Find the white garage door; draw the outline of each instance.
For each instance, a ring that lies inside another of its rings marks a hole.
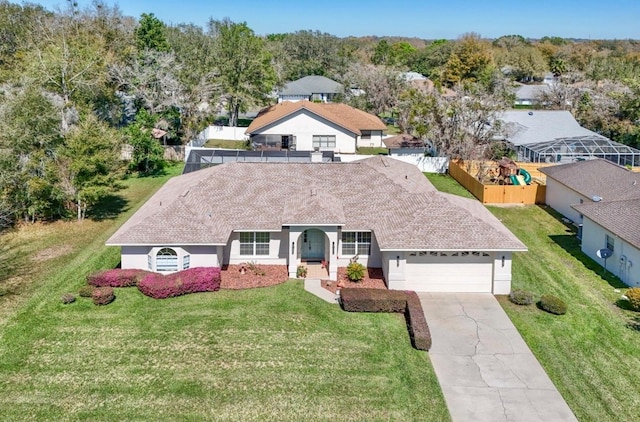
[[[414,252],[407,255],[406,270],[406,286],[407,290],[430,292],[492,292],[492,272],[493,260],[490,254],[474,252],[459,252],[455,253],[447,252]]]

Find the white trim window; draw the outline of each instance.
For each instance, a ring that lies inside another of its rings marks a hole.
[[[346,256],[363,255],[370,255],[371,247],[371,232],[353,232],[343,231],[342,234],[341,241],[342,255]]]
[[[183,256],[183,262],[182,269],[185,270],[189,268],[190,268],[190,256],[191,255],[187,254]]]
[[[170,248],[162,248],[157,252],[155,262],[156,260],[156,271],[165,272],[178,271],[178,254],[174,249]]]
[[[611,251],[612,252],[614,252],[615,242],[614,238],[611,236],[607,234],[605,236],[605,247]]]
[[[313,135],[312,140],[313,144],[312,145],[314,149],[319,149],[336,148],[336,135]]]
[[[269,232],[240,232],[240,255],[251,256],[268,256],[269,252],[270,236]]]

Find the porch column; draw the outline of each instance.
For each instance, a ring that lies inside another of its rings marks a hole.
[[[288,270],[289,278],[296,278],[297,274],[298,259],[300,247],[298,244],[302,230],[298,227],[290,227],[289,229],[288,246],[287,244],[288,256]]]
[[[325,232],[329,242],[329,264],[328,269],[329,275],[329,279],[333,281],[337,281],[337,277],[338,261],[337,257],[338,255],[338,233],[337,228],[331,231],[327,230]]]

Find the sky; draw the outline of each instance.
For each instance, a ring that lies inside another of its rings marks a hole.
[[[538,0],[528,1],[506,0],[325,0],[130,0],[104,0],[109,5],[118,5],[123,14],[138,17],[143,13],[152,13],[167,24],[192,23],[203,26],[211,19],[229,18],[235,22],[245,22],[258,35],[291,32],[299,30],[317,30],[341,37],[352,36],[402,36],[426,39],[454,39],[465,33],[474,32],[486,38],[496,38],[503,35],[519,34],[527,38],[540,38],[546,35],[570,38],[597,39],[640,39],[640,0]],[[65,0],[30,0],[51,10],[58,6],[65,7]],[[91,5],[92,0],[76,0],[80,7]]]

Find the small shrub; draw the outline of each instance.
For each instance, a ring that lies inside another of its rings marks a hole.
[[[406,307],[406,295],[403,291],[363,288],[345,288],[340,291],[341,305],[344,310],[350,312],[404,312]]]
[[[84,286],[79,289],[78,293],[80,297],[92,297],[93,292],[95,288],[95,287],[91,285],[86,285],[88,286]]]
[[[263,276],[266,274],[264,270],[263,270],[258,266],[256,262],[249,262],[246,264],[248,269],[254,273],[254,274],[259,276]]]
[[[96,287],[131,287],[136,286],[143,277],[150,273],[149,271],[138,269],[111,269],[97,272],[87,276],[87,283]]]
[[[61,302],[64,304],[70,304],[76,301],[76,296],[70,293],[66,293],[61,296]]]
[[[412,344],[417,350],[423,350],[427,351],[431,348],[432,340],[429,329],[420,300],[416,292],[412,291],[406,292],[407,302],[405,313],[405,317]]]
[[[567,305],[560,299],[554,296],[550,295],[543,295],[540,300],[539,304],[541,309],[553,314],[560,315],[564,315],[567,311]]]
[[[95,288],[92,294],[92,299],[94,304],[99,306],[106,305],[112,302],[115,298],[113,287],[99,287]]]
[[[628,299],[629,303],[631,307],[634,311],[640,311],[640,288],[635,287],[637,288],[629,288],[625,294]]]
[[[145,295],[156,299],[160,299],[198,292],[216,291],[220,289],[220,268],[214,267],[196,267],[168,275],[164,275],[156,273],[148,273],[138,284],[138,289]]]
[[[523,290],[512,290],[509,295],[509,300],[513,303],[519,305],[531,305],[534,301],[534,294],[531,292]]]
[[[364,277],[366,269],[364,265],[357,262],[351,262],[346,269],[346,275],[349,280],[353,282],[361,282]]]
[[[305,266],[301,265],[300,264],[297,268],[296,275],[297,278],[306,278],[307,274],[307,269]]]

